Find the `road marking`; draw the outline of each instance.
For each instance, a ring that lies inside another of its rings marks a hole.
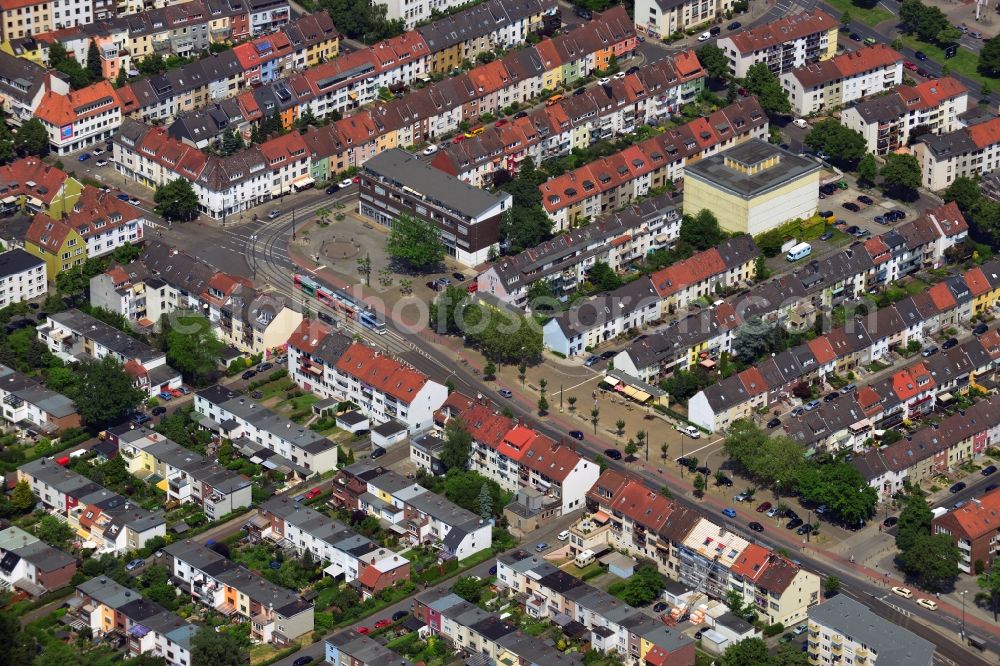
[[[565,388],[566,391],[572,390],[580,386],[582,386],[596,379],[603,377],[603,375],[596,375],[583,381],[573,386]]]
[[[697,453],[715,445],[720,442],[724,441],[724,438],[719,438],[697,449],[690,451],[685,452],[685,456]],[[687,435],[682,433],[684,437],[688,437]]]

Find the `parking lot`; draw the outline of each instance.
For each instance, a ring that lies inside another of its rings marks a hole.
[[[856,226],[872,235],[877,235],[916,217],[916,212],[909,206],[899,201],[886,199],[876,189],[862,190],[849,186],[845,189],[836,189],[832,195],[821,195],[819,206],[821,211],[831,211],[843,228]],[[884,215],[893,210],[902,211],[906,215],[902,219],[884,223],[875,222],[874,218]],[[845,203],[858,205],[859,211],[853,211],[844,207]],[[868,197],[872,203],[864,203],[859,197]]]

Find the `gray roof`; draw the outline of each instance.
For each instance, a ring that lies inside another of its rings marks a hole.
[[[63,551],[52,547],[42,541],[38,541],[13,550],[16,554],[29,562],[37,569],[43,572],[54,571],[70,565],[75,564],[75,558]]]
[[[809,620],[830,628],[848,637],[854,641],[867,645],[870,651],[877,653],[878,661],[896,665],[929,666],[933,664],[935,648],[932,643],[901,627],[878,616],[866,606],[842,594],[808,609]]]
[[[506,199],[511,199],[509,194],[494,194],[472,186],[429,165],[411,154],[401,149],[397,148],[381,152],[364,163],[364,169],[408,188],[424,198],[436,202],[469,218],[477,218]]]
[[[152,435],[160,439],[140,447],[159,461],[181,470],[197,480],[210,486],[215,490],[226,493],[231,493],[251,485],[251,480],[247,477],[220,466],[210,459],[190,449],[185,448],[144,428],[135,428],[120,436],[120,440],[125,443],[131,443]]]
[[[333,634],[326,639],[327,644],[336,648],[343,655],[349,656],[354,664],[374,664],[390,666],[411,666],[412,662],[402,657],[371,637],[358,633],[353,627]]]
[[[373,432],[382,436],[387,437],[395,435],[401,432],[407,431],[407,427],[395,419],[390,419],[372,429]]]
[[[137,593],[104,576],[99,576],[86,581],[76,587],[79,591],[103,604],[113,609],[119,608],[139,597]]]
[[[144,365],[163,356],[163,353],[136,339],[116,328],[77,309],[71,309],[66,311],[48,315],[50,319],[80,335],[94,341],[126,359],[134,359]]]
[[[607,293],[584,302],[567,311],[561,313],[553,319],[569,339],[595,327],[628,315],[643,308],[659,304],[661,299],[649,278],[644,276]]]
[[[413,508],[424,513],[445,524],[451,526],[453,530],[457,528],[469,531],[476,529],[485,523],[481,518],[470,511],[461,507],[444,497],[429,491],[410,498],[407,502]]]
[[[821,165],[816,161],[790,152],[759,139],[751,139],[730,149],[704,159],[685,167],[685,176],[702,180],[742,198],[753,198],[809,174],[819,171]],[[775,165],[749,175],[727,165],[727,160],[746,165],[753,165],[776,156],[780,161]]]
[[[460,43],[473,40],[503,29],[533,15],[539,14],[546,10],[555,8],[556,4],[550,0],[489,0],[489,1],[453,14],[415,29],[427,43],[431,53],[436,53]]]
[[[29,404],[34,405],[39,409],[55,418],[62,418],[77,413],[77,406],[72,400],[61,394],[46,388],[36,380],[5,366],[0,364],[0,391],[5,391]]]
[[[26,103],[33,99],[39,92],[47,76],[46,70],[39,65],[26,59],[16,57],[5,52],[0,52],[0,91],[6,96],[12,97]]]
[[[4,278],[10,276],[18,274],[44,264],[43,260],[19,248],[15,248],[6,252],[0,253],[0,278]]]
[[[924,143],[933,155],[940,160],[979,150],[978,146],[973,140],[967,127],[958,130],[940,135],[928,134],[920,136],[919,142]]]

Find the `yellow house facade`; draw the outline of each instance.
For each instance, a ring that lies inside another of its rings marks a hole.
[[[56,223],[52,229],[46,229],[47,223],[38,224],[40,219],[49,219],[44,216],[38,216],[29,229],[28,236],[25,240],[24,249],[31,254],[45,261],[48,279],[54,281],[57,275],[72,268],[83,264],[87,258],[87,251],[86,242],[76,230],[62,223]]]
[[[730,232],[748,233],[755,236],[792,220],[809,218],[817,212],[820,165],[807,158],[790,153],[759,139],[752,139],[739,145],[685,167],[683,214],[696,214],[702,210],[710,210],[719,221],[720,227]]]
[[[45,52],[42,47],[42,42],[35,40],[13,39],[5,39],[0,45],[0,50],[10,55],[31,61],[43,67],[47,67],[47,57]]]

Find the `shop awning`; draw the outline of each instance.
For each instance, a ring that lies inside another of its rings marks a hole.
[[[300,186],[310,185],[315,183],[315,179],[309,174],[305,174],[293,180],[293,185]]]
[[[610,387],[614,388],[619,384],[619,380],[612,377],[607,376],[602,379],[602,383]]]

